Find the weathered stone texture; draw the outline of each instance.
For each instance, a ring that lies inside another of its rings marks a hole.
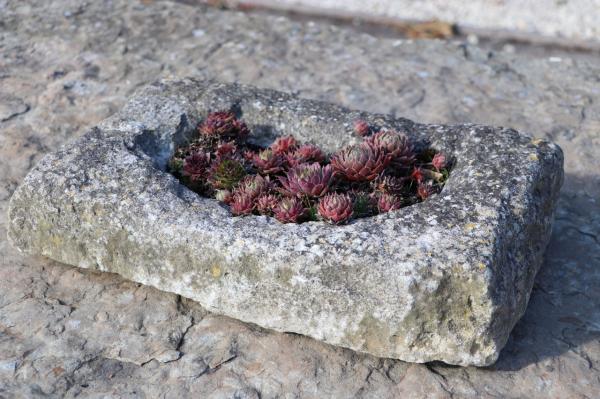
[[[117,115],[108,119],[79,139],[43,159],[28,175],[12,197],[9,209],[9,237],[23,252],[44,255],[67,264],[117,273],[126,278],[194,299],[211,311],[284,332],[302,333],[326,342],[379,356],[418,362],[439,360],[452,364],[485,366],[495,362],[512,328],[523,313],[550,234],[556,200],[563,180],[562,151],[554,144],[521,136],[516,131],[469,125],[423,125],[375,114],[366,114],[277,92],[244,86],[188,80],[158,82],[137,93]],[[211,110],[235,109],[254,133],[250,140],[267,145],[276,136],[294,135],[332,152],[358,139],[352,132],[353,122],[360,118],[375,126],[407,132],[417,147],[426,143],[454,160],[452,173],[441,194],[402,210],[337,226],[321,222],[287,225],[265,216],[233,217],[216,200],[195,195],[164,170],[175,148],[196,133],[197,122]]]
[[[320,24],[300,24],[281,18],[217,11],[166,2],[88,2],[62,0],[50,2],[0,2],[0,97],[3,103],[0,129],[0,237],[5,237],[8,199],[34,163],[45,154],[119,110],[133,90],[163,74],[245,82],[376,112],[392,113],[428,123],[483,123],[510,126],[528,134],[557,142],[565,152],[565,185],[560,198],[553,234],[527,309],[496,364],[487,368],[411,364],[374,358],[296,335],[269,332],[207,312],[198,305],[109,274],[77,269],[39,258],[23,257],[0,238],[0,396],[9,397],[162,397],[352,397],[589,398],[600,397],[600,258],[600,231],[598,131],[600,124],[599,65],[562,54],[560,60],[482,51],[476,47],[434,42],[415,42],[376,38]],[[163,320],[173,320],[173,330],[150,334],[146,331],[166,328]],[[119,340],[97,338],[99,330],[120,336]],[[132,348],[126,356],[117,357],[120,346]]]

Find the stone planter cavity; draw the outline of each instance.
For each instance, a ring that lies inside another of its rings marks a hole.
[[[300,333],[328,343],[379,356],[415,362],[441,361],[452,364],[484,366],[494,363],[516,322],[523,314],[550,235],[554,208],[563,177],[561,149],[554,144],[525,137],[510,129],[471,125],[446,126],[417,124],[405,119],[350,110],[335,105],[301,99],[288,94],[236,85],[187,80],[158,82],[142,90],[119,112],[75,141],[44,157],[12,196],[9,211],[9,239],[25,253],[40,254],[71,265],[120,274],[125,278],[194,299],[211,311],[279,331]],[[188,190],[166,171],[166,164],[177,146],[185,142],[209,111],[232,109],[250,126],[256,144],[267,145],[278,136],[290,134],[332,152],[358,139],[351,133],[354,121],[361,118],[374,125],[407,131],[412,139],[448,153],[456,162],[442,192],[416,205],[339,226],[318,222],[286,225],[266,216],[231,217],[229,210],[213,199],[204,198]]]

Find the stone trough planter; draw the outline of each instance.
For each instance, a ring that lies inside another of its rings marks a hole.
[[[279,331],[294,332],[362,352],[414,362],[441,361],[452,364],[485,366],[494,363],[518,319],[523,315],[550,233],[553,213],[563,177],[561,149],[556,145],[519,135],[515,130],[472,125],[445,126],[417,124],[407,120],[349,110],[334,105],[301,99],[282,93],[235,85],[183,80],[159,82],[142,90],[130,100],[123,110],[56,152],[48,155],[31,171],[11,199],[9,211],[9,237],[22,252],[40,254],[71,265],[117,273],[126,278],[196,300],[211,311]],[[276,136],[289,134],[332,151],[357,139],[351,134],[353,122],[360,117],[375,125],[408,131],[412,139],[448,153],[456,160],[452,173],[442,192],[421,203],[375,217],[358,219],[347,225],[335,226],[319,222],[286,225],[264,216],[234,217],[215,200],[197,196],[164,170],[176,146],[186,141],[209,110],[233,109],[248,123],[258,144],[269,144]]]

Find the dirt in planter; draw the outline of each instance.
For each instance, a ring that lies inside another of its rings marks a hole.
[[[355,219],[393,211],[425,200],[433,194],[439,193],[449,176],[451,161],[442,153],[431,148],[417,149],[405,133],[397,131],[380,129],[363,121],[356,121],[353,132],[364,139],[358,144],[350,145],[333,154],[328,154],[313,144],[301,143],[291,136],[279,137],[267,149],[248,143],[250,131],[246,124],[230,111],[211,112],[198,127],[198,136],[187,144],[177,149],[169,164],[169,171],[190,189],[203,196],[214,198],[228,205],[233,215],[240,216],[251,214],[273,216],[282,223],[298,223],[321,220],[336,224],[343,224]]]

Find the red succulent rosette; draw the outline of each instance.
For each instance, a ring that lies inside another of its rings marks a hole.
[[[407,178],[403,177],[399,177],[387,175],[383,175],[374,180],[371,185],[376,192],[392,194],[396,194],[400,193],[403,189],[405,185]]]
[[[284,154],[289,152],[297,148],[298,143],[296,139],[292,136],[282,136],[284,137],[279,137],[272,143],[270,147],[275,154]]]
[[[289,166],[293,167],[305,163],[311,163],[316,162],[321,163],[325,161],[326,157],[322,150],[318,147],[314,145],[310,144],[306,144],[299,147],[295,150],[285,155]]]
[[[243,140],[249,134],[249,130],[244,122],[237,119],[234,113],[230,111],[219,111],[215,112],[209,113],[204,121],[199,125],[198,129],[201,134],[208,137],[239,139]]]
[[[234,195],[232,200],[230,203],[230,209],[232,213],[237,216],[243,215],[247,215],[251,214],[254,209],[254,200],[249,195],[241,194],[237,194],[239,195]]]
[[[306,210],[303,205],[300,199],[293,197],[288,197],[281,199],[277,205],[273,210],[274,216],[280,221],[284,223],[297,223],[301,221],[306,215]]]
[[[383,171],[390,161],[390,156],[380,149],[367,142],[346,147],[334,155],[331,160],[331,164],[335,170],[349,180],[358,182],[371,181],[377,178],[379,174]]]
[[[361,137],[365,137],[369,135],[371,132],[371,128],[367,122],[363,120],[356,120],[354,123],[354,131],[357,135]]]
[[[403,168],[410,167],[415,161],[416,157],[412,146],[407,136],[396,131],[386,130],[377,132],[367,140],[375,147],[378,148],[390,156],[391,166],[395,168]]]
[[[211,161],[211,157],[210,153],[204,152],[195,152],[185,157],[183,164],[183,175],[189,177],[193,181],[198,181],[206,178]]]
[[[325,194],[329,189],[334,177],[334,172],[331,165],[323,166],[318,163],[301,164],[289,170],[286,176],[279,179],[283,187],[284,191],[292,195],[299,196],[319,197]]]
[[[384,213],[395,210],[400,209],[402,205],[402,201],[400,197],[396,195],[384,193],[379,196],[377,203],[377,208],[380,213]]]
[[[237,186],[234,194],[242,194],[248,196],[254,200],[263,194],[266,194],[271,188],[271,182],[268,176],[264,177],[260,175],[249,175],[244,178]]]
[[[256,201],[256,208],[260,214],[265,215],[272,215],[274,210],[277,206],[279,202],[279,198],[272,194],[262,194]]]
[[[317,210],[319,215],[325,220],[335,224],[343,223],[349,220],[353,214],[353,202],[350,196],[346,194],[331,193],[326,195],[320,199]]]
[[[426,182],[420,182],[417,187],[417,197],[421,199],[421,200],[425,200],[426,199],[436,192],[436,189],[432,181],[428,181]]]
[[[256,154],[252,154],[251,161],[258,171],[263,174],[275,174],[279,172],[283,171],[285,162],[283,155],[274,153],[272,149],[266,149],[261,151]]]
[[[239,158],[239,155],[237,153],[237,147],[235,143],[231,141],[229,142],[223,142],[218,144],[216,151],[216,158],[218,159],[235,158]]]
[[[446,162],[446,158],[444,154],[440,152],[439,152],[434,155],[434,156],[431,162],[432,166],[438,171],[445,168],[447,163]]]

